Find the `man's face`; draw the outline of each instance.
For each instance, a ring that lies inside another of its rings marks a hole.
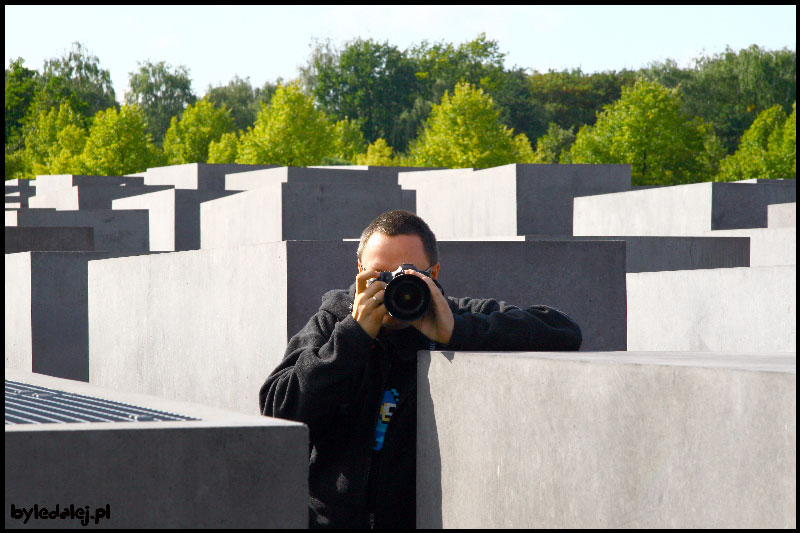
[[[425,270],[432,266],[424,249],[422,239],[416,235],[405,235],[389,236],[376,232],[368,240],[363,250],[361,260],[358,264],[359,270],[393,271],[403,264],[413,264],[420,270]],[[388,314],[383,318],[383,327],[387,329],[402,329],[408,327],[411,323],[399,321]],[[431,270],[431,279],[437,279],[440,266],[437,262]]]

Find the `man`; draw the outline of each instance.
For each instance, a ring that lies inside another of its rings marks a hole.
[[[422,219],[407,211],[390,211],[379,216],[363,232],[358,250],[358,271],[353,287],[324,294],[321,309],[289,343],[283,361],[267,379],[260,392],[261,414],[303,422],[310,430],[309,490],[311,527],[389,528],[415,528],[416,354],[418,350],[578,350],[582,339],[579,326],[565,314],[540,305],[523,310],[497,301],[445,297],[437,284],[440,267],[435,236]],[[404,272],[420,277],[427,285],[432,297],[427,313],[415,322],[402,322],[389,315],[383,302],[385,282],[371,279],[407,263],[430,275],[409,269]]]

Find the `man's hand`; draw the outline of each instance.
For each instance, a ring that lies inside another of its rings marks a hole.
[[[380,281],[373,281],[367,288],[367,281],[372,278],[378,278],[379,272],[368,270],[359,273],[356,278],[356,292],[353,306],[352,315],[365,332],[373,339],[377,336],[382,325],[383,319],[387,312],[385,305],[383,304],[384,290],[387,283]]]
[[[413,270],[406,270],[405,273],[415,275],[423,280],[427,284],[431,294],[431,303],[424,317],[410,323],[428,338],[433,341],[442,344],[448,344],[452,335],[454,324],[454,318],[451,310],[444,296],[432,279],[420,273]]]

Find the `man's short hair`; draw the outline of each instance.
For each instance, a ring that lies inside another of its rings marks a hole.
[[[439,263],[438,254],[438,248],[435,236],[423,219],[408,211],[402,210],[393,210],[382,214],[372,221],[362,233],[357,253],[358,258],[360,262],[365,247],[371,236],[377,232],[387,236],[408,235],[416,235],[421,238],[425,252],[431,262],[429,266]],[[422,265],[416,265],[420,268],[427,268]]]

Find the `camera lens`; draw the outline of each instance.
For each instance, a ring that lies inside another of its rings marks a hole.
[[[413,321],[423,316],[427,310],[431,297],[427,284],[421,279],[416,276],[403,274],[396,277],[388,284],[385,290],[384,301],[388,312],[395,318],[406,321]]]

